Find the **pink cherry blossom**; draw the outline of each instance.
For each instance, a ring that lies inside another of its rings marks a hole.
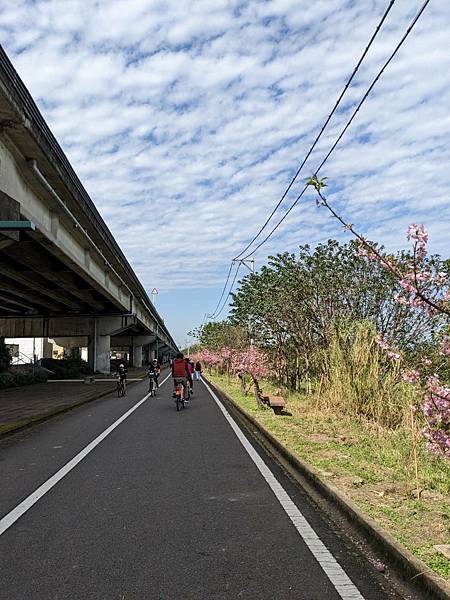
[[[399,295],[398,295],[394,297],[394,301],[399,304],[405,305],[409,305],[409,301],[408,300],[405,296]]]
[[[402,291],[394,297],[394,301],[399,304],[411,306],[416,309],[423,311],[430,317],[442,314],[449,315],[450,289],[448,282],[449,278],[446,272],[440,271],[435,275],[425,261],[427,253],[428,232],[424,226],[413,223],[407,228],[406,237],[414,242],[412,259],[394,264],[371,248],[368,242],[360,243],[357,252],[359,256],[365,257],[369,260],[377,260],[382,267],[390,269],[397,277]],[[435,374],[426,378],[422,389],[423,397],[423,411],[427,424],[422,432],[427,440],[427,447],[431,452],[450,459],[450,389],[440,383],[439,375]],[[421,384],[421,371],[432,366],[432,361],[427,357],[423,357],[417,368],[402,373],[403,380],[409,383]],[[391,349],[382,336],[377,335],[375,341],[391,360],[401,360],[400,354]],[[446,357],[450,356],[450,335],[444,335],[439,343],[439,353]]]
[[[426,382],[428,388],[432,390],[438,387],[440,383],[440,381],[439,377],[436,373],[431,376],[427,377]]]
[[[413,384],[420,382],[420,375],[418,371],[414,369],[409,370],[411,371],[406,371],[402,372],[402,378],[405,382]]]
[[[231,367],[234,372],[247,372],[255,379],[259,379],[268,376],[270,371],[268,357],[264,352],[254,347],[251,347],[246,350],[238,352],[232,357],[231,363]]]
[[[428,241],[428,233],[424,226],[425,225],[419,225],[412,223],[408,228],[406,234],[408,240],[412,239],[420,242],[425,243]]]
[[[440,342],[439,348],[440,350],[440,354],[445,355],[450,355],[450,336],[445,335]]]
[[[448,275],[444,272],[438,272],[434,279],[435,283],[440,286],[441,286],[447,283],[448,279]]]
[[[376,344],[382,349],[384,350],[388,350],[389,349],[389,345],[385,342],[380,334],[377,334],[374,339]]]

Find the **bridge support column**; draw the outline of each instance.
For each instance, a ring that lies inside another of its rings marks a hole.
[[[157,355],[157,344],[158,343],[154,342],[149,345],[149,360],[154,360],[152,359],[158,358]]]
[[[88,363],[92,370],[107,374],[110,373],[110,335],[95,335],[90,338],[88,348]]]
[[[143,363],[143,357],[142,346],[140,345],[133,345],[132,349],[133,353],[133,365],[135,368],[138,367],[142,367]]]
[[[147,345],[143,345],[143,366],[146,366],[150,364],[154,357],[151,351],[151,344],[145,344]]]

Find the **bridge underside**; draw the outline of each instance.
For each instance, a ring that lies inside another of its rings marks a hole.
[[[4,236],[0,236],[0,316],[16,316],[91,314],[103,315],[117,312],[121,309],[116,306],[90,283],[81,277],[76,270],[70,268],[43,243],[39,239],[39,234],[20,231],[16,242]]]
[[[172,353],[176,351],[176,344],[145,290],[48,127],[25,87],[0,46],[0,337],[16,338],[20,337],[87,338],[91,365],[95,370],[108,371],[110,348],[127,339],[131,347],[135,363],[139,364],[144,356],[166,349]]]
[[[124,307],[102,293],[102,286],[96,285],[96,281],[88,281],[77,269],[61,256],[58,247],[41,236],[37,230],[25,231],[3,231],[0,236],[0,336],[9,338],[32,337],[49,337],[57,340],[60,345],[73,348],[87,346],[90,365],[96,371],[109,372],[109,358],[111,348],[128,348],[133,366],[139,366],[157,356],[161,359],[171,350],[133,314]]]
[[[108,278],[101,282],[93,278],[88,280],[85,270],[81,270],[76,262],[71,262],[58,246],[44,236],[36,229],[10,231],[4,228],[0,233],[0,336],[9,338],[30,337],[45,337],[58,339],[60,344],[70,348],[88,346],[89,361],[94,371],[109,372],[110,348],[125,347],[129,349],[132,365],[141,366],[143,362],[158,356],[162,359],[171,349],[134,314],[127,309],[127,294],[122,302],[118,302],[113,295],[108,295]],[[23,214],[14,214],[14,220],[23,222]],[[5,225],[5,210],[0,210],[0,219]]]

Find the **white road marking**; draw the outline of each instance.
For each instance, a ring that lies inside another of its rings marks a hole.
[[[98,445],[140,406],[150,397],[150,392],[138,402],[91,442],[65,465],[0,520],[0,536],[35,504],[65,476],[75,467]],[[160,387],[171,375],[170,374],[160,383]]]
[[[360,592],[319,537],[273,474],[247,439],[219,399],[206,382],[202,380],[211,395],[241,443],[272,490],[277,499],[311,552],[326,574],[340,596],[344,600],[365,600]]]
[[[47,379],[47,383],[84,383],[86,379],[61,379],[59,380]],[[91,383],[102,382],[106,382],[115,383],[117,380],[117,378],[94,378]],[[146,378],[127,378],[127,382],[134,381],[142,381]]]

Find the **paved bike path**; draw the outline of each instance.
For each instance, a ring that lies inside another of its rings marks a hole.
[[[0,599],[163,599],[288,598],[318,600],[340,598],[335,589],[311,553],[204,386],[200,383],[189,407],[177,414],[171,395],[171,387],[166,382],[156,398],[149,398],[0,537]],[[130,389],[127,399],[107,398],[0,443],[2,482],[0,490],[0,519],[145,394],[144,383]],[[272,461],[265,459],[277,477],[367,600],[397,597],[381,590],[379,577],[353,548],[347,548],[311,506],[302,493],[287,480]]]

